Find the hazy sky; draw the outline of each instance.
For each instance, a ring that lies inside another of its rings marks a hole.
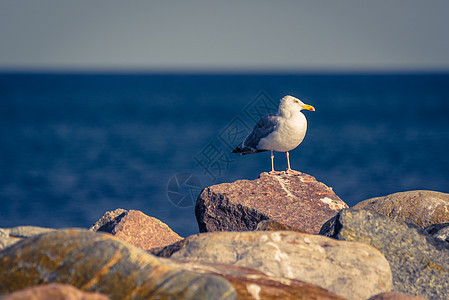
[[[184,1],[48,0],[0,0],[0,70],[19,68],[75,69],[180,70],[358,70],[449,70],[449,0],[390,0],[266,1]]]

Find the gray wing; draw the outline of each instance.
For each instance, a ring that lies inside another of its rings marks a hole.
[[[259,149],[258,150],[257,146],[262,138],[266,137],[276,129],[278,125],[278,117],[274,114],[270,114],[261,118],[256,124],[254,128],[250,134],[246,138],[233,152],[234,153],[250,154],[259,152],[267,150]]]

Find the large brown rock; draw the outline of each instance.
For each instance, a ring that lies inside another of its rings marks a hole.
[[[357,204],[352,208],[357,209],[362,209],[374,211],[395,220],[411,223],[423,228],[436,223],[440,223],[449,222],[449,194],[434,191],[420,190],[413,191],[401,192],[385,196],[368,199]]]
[[[321,236],[288,231],[247,231],[245,232],[217,232],[203,233],[191,236],[173,245],[166,247],[166,251],[162,251],[158,254],[176,261],[209,264],[225,264],[255,269],[260,271],[268,276],[292,279],[306,282],[316,285],[340,296],[350,299],[366,299],[373,295],[392,290],[392,276],[388,262],[382,254],[372,247],[361,243],[343,242]]]
[[[109,300],[110,298],[104,295],[97,293],[84,292],[70,285],[64,284],[54,283],[31,287],[23,290],[22,290],[6,295],[0,297],[0,300],[43,300],[47,299],[52,300]]]
[[[296,300],[300,299],[307,300],[311,299],[320,300],[343,300],[346,299],[316,285],[297,280],[271,276],[269,276],[262,272],[257,270],[239,266],[219,264],[213,264],[193,262],[183,262],[166,259],[161,259],[165,262],[176,267],[197,272],[217,275],[222,277],[229,281],[234,287],[237,293],[238,300],[271,299]]]
[[[9,293],[40,284],[45,284],[55,282],[69,284],[84,291],[97,292],[104,294],[113,299],[236,299],[236,293],[232,285],[224,279],[215,275],[197,273],[180,269],[161,262],[158,258],[111,235],[98,233],[86,230],[61,230],[25,239],[0,252],[0,294]]]
[[[90,228],[90,230],[109,233],[135,246],[146,250],[157,247],[162,247],[176,242],[182,239],[179,235],[169,228],[169,226],[157,219],[146,215],[139,211],[118,209],[113,211],[108,212]]]
[[[339,211],[348,206],[328,187],[311,176],[304,173],[292,176],[286,174],[280,175],[271,175],[263,172],[257,180],[239,180],[233,183],[225,183],[212,186],[204,189],[199,196],[196,203],[195,212],[200,232],[221,231],[248,231],[256,229],[257,225],[260,221],[270,219],[282,224],[311,233],[318,233],[322,225]]]

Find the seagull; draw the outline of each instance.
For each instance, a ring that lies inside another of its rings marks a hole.
[[[274,155],[272,151],[285,152],[287,163],[286,174],[291,175],[301,174],[299,172],[291,169],[289,158],[289,152],[297,147],[303,140],[305,136],[307,128],[307,120],[301,110],[315,111],[314,107],[304,103],[297,98],[287,95],[281,99],[277,113],[270,114],[266,115],[259,119],[251,133],[247,136],[243,142],[232,151],[232,153],[251,154],[266,151],[271,151],[271,170],[270,175],[274,175],[282,173],[274,171]]]

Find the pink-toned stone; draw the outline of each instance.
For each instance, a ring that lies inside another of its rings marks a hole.
[[[333,191],[330,187],[316,180],[313,176],[303,173],[296,175],[288,175],[284,173],[279,175],[271,175],[262,172],[257,180],[239,180],[233,183],[225,183],[212,186],[204,189],[198,198],[195,210],[200,232],[219,231],[243,231],[254,230],[259,222],[269,219],[288,226],[311,233],[318,233],[322,225],[342,209],[349,207]]]
[[[49,284],[41,285],[28,288],[6,295],[0,297],[0,300],[41,300],[45,299],[58,300],[107,300],[111,298],[99,293],[94,293],[82,291],[70,285],[66,284],[54,283]]]
[[[132,210],[127,211],[125,210],[120,209],[110,212],[106,212],[104,216],[92,226],[90,230],[110,233],[115,236],[135,246],[146,250],[157,247],[161,247],[172,244],[182,239],[182,238],[172,230],[166,224],[155,218],[146,215],[140,211]]]

